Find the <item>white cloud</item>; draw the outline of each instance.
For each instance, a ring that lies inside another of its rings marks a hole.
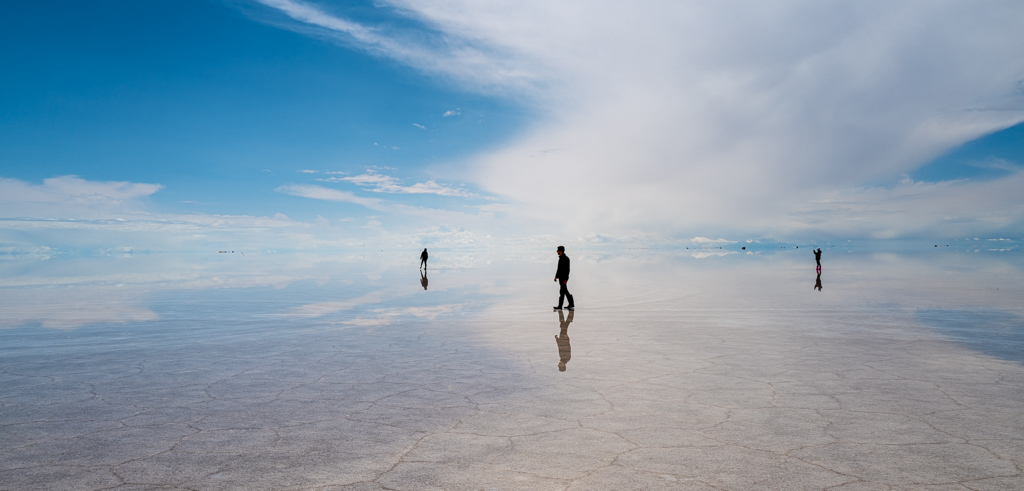
[[[349,182],[367,188],[371,191],[381,193],[408,194],[434,194],[438,195],[468,198],[481,198],[481,196],[463,189],[446,186],[438,183],[434,179],[421,183],[416,183],[409,186],[402,186],[397,179],[388,175],[381,174],[369,169],[367,173],[355,176],[322,178],[317,180],[324,182]]]
[[[422,130],[426,130],[426,127],[422,125],[416,123],[412,123],[412,125]]]
[[[338,177],[323,179],[321,180],[328,182],[348,182],[362,186],[393,186],[396,181],[395,179],[389,176],[375,173],[376,172],[369,171],[368,173],[360,175],[348,177]]]
[[[711,239],[704,237],[695,237],[689,241],[692,243],[699,245],[724,245],[731,244],[737,242],[721,238],[717,239]]]
[[[35,185],[15,179],[0,178],[0,203],[34,202],[39,203],[60,203],[69,202],[84,203],[119,204],[125,201],[145,197],[157,192],[163,186],[156,184],[148,184],[125,182],[111,182],[89,181],[71,175],[44,179],[42,184]]]
[[[49,179],[38,185],[14,179],[0,179],[0,264],[23,260],[45,261],[68,256],[135,256],[169,252],[207,252],[232,249],[247,256],[270,251],[365,250],[380,244],[391,250],[400,247],[415,251],[424,244],[441,247],[485,247],[493,243],[488,235],[516,222],[515,217],[500,223],[494,220],[494,212],[466,205],[463,211],[428,208],[357,196],[352,193],[318,186],[289,185],[278,188],[278,192],[315,200],[350,203],[366,207],[370,212],[357,217],[331,214],[320,205],[316,205],[317,217],[312,223],[294,220],[280,213],[273,216],[217,215],[197,213],[167,213],[151,206],[146,199],[160,185],[123,182],[94,182],[72,177]]]
[[[478,198],[481,196],[462,189],[454,188],[439,184],[434,180],[429,180],[422,183],[416,183],[410,186],[398,186],[395,190],[386,192],[399,192],[413,194],[433,194],[445,196],[454,196],[468,198]]]
[[[150,206],[148,197],[163,187],[157,184],[87,181],[73,175],[46,179],[40,184],[0,177],[0,255],[5,259],[28,258],[46,259],[63,255],[132,255],[137,251],[142,253],[176,251],[219,250],[230,244],[230,249],[241,251],[265,250],[271,248],[314,248],[326,243],[338,244],[356,240],[340,229],[319,224],[294,221],[281,214],[272,217],[169,213],[158,211]]]
[[[445,111],[442,115],[443,118],[445,118],[462,115],[461,114],[461,109],[459,108],[455,108],[457,109],[449,110]]]
[[[376,210],[382,210],[382,205],[381,200],[374,198],[365,198],[357,196],[350,192],[337,190],[314,185],[285,185],[277,188],[278,192],[295,196],[321,200],[352,203]]]
[[[296,23],[281,23],[284,27],[335,41],[347,46],[352,46],[394,59],[429,73],[446,76],[469,86],[486,86],[493,90],[513,90],[521,92],[530,90],[539,77],[535,72],[526,71],[528,67],[518,63],[515,57],[497,56],[507,48],[492,44],[486,39],[473,39],[461,36],[452,36],[446,33],[411,32],[380,26],[369,27],[333,15],[325,9],[312,4],[295,0],[254,0],[282,13]]]
[[[390,229],[389,233],[400,233],[399,229],[412,234],[405,238],[414,237],[418,234],[407,227],[421,222],[444,224],[460,224],[460,226],[481,227],[493,226],[494,213],[481,207],[466,207],[467,212],[408,205],[375,198],[366,198],[358,196],[353,193],[316,185],[300,185],[290,184],[278,187],[276,191],[293,196],[326,201],[353,203],[381,213],[389,218]],[[398,190],[389,192],[439,194],[443,192],[458,192],[462,190],[449,190],[429,181],[411,186],[402,187]],[[380,186],[381,192],[388,192],[388,176],[370,173],[367,177],[353,176],[354,181],[375,186],[374,191]],[[383,222],[376,218],[367,222],[367,230],[384,232]],[[334,181],[344,181],[348,178],[338,178]],[[405,227],[395,225],[403,222]],[[516,223],[514,218],[509,223]]]
[[[106,217],[113,213],[130,212],[138,207],[140,202],[162,188],[159,184],[87,181],[76,176],[62,176],[45,179],[38,185],[15,179],[0,178],[0,217],[34,217],[58,215],[67,218],[90,218],[100,216]]]
[[[358,25],[306,4],[281,0],[264,2],[299,22],[291,28],[314,27],[337,39],[486,93],[511,94],[537,111],[535,127],[498,149],[469,160],[465,171],[478,185],[517,204],[511,211],[539,223],[559,211],[558,226],[575,233],[642,233],[653,230],[669,235],[738,232],[771,235],[841,229],[875,236],[920,231],[917,216],[889,200],[830,214],[825,206],[808,215],[806,208],[838,194],[859,194],[865,183],[892,181],[958,144],[1024,120],[1024,28],[1024,3],[1010,0],[978,4],[911,0],[810,3],[794,0],[763,2],[549,2],[538,0],[481,3],[468,0],[392,0],[382,3],[426,27],[417,32]],[[1024,198],[1007,198],[1011,213],[972,205],[949,209],[949,220],[965,223],[999,215],[992,223],[1022,222],[1018,211]],[[983,185],[933,187],[927,194],[937,199],[987,203]],[[868,226],[882,211],[903,217],[904,222]],[[922,209],[926,223],[938,223]]]
[[[1016,172],[1022,170],[1022,166],[1014,162],[1005,159],[997,158],[992,158],[981,161],[971,162],[968,165],[978,168],[985,169],[998,170],[1010,172]]]
[[[904,237],[953,237],[1021,230],[1024,225],[1024,203],[1021,199],[1021,191],[1024,187],[1024,172],[1019,171],[1005,178],[989,181],[975,181],[963,180],[932,183],[905,180],[891,188],[876,187],[839,190],[824,195],[819,199],[801,206],[785,219],[785,226],[792,230],[820,230],[836,236],[856,236],[881,239]]]

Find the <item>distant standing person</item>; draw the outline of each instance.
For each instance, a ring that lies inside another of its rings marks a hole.
[[[420,268],[424,270],[426,269],[427,259],[428,261],[428,256],[427,247],[426,249],[425,247],[420,256],[421,262]]]
[[[822,251],[819,246],[819,248],[818,249],[813,251],[815,257],[816,263],[816,268],[820,273],[821,267],[821,263],[820,263],[822,252]]]
[[[574,301],[573,297],[567,289],[566,284],[569,278],[570,268],[570,260],[564,253],[564,246],[558,246],[556,251],[559,257],[558,264],[554,281],[559,283],[560,288],[558,305],[553,309],[563,309],[563,299],[568,296],[568,310],[574,310]]]

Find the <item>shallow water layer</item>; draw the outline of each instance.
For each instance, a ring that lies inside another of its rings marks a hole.
[[[576,310],[556,312],[555,253],[488,255],[462,251],[432,251],[428,273],[418,272],[416,255],[356,252],[327,257],[312,255],[173,255],[8,261],[0,269],[0,489],[332,489],[516,488],[869,489],[909,488],[964,489],[1022,488],[1024,459],[1024,285],[1021,258],[1012,253],[923,252],[911,254],[826,251],[820,277],[808,250],[715,256],[706,251],[602,250],[570,251]]]

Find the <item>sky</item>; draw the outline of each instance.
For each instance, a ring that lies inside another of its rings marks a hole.
[[[48,255],[63,249],[106,251],[215,248],[310,249],[384,243],[396,246],[480,246],[505,239],[536,243],[713,239],[840,240],[1024,236],[1024,8],[1020,1],[952,2],[943,1],[561,2],[208,0],[71,2],[42,0],[4,5],[0,24],[0,198],[0,253]]]

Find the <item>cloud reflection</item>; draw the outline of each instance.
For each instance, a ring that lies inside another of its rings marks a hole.
[[[550,308],[550,270],[555,266],[548,255],[526,250],[508,259],[501,254],[437,252],[439,260],[454,255],[469,261],[456,269],[441,269],[428,295],[423,289],[422,274],[414,285],[410,279],[418,263],[415,247],[406,254],[321,256],[300,254],[234,257],[181,255],[7,261],[0,264],[0,327],[36,326],[65,329],[92,324],[136,325],[185,318],[214,327],[224,321],[272,323],[283,329],[296,326],[394,326],[413,321],[434,321],[450,316],[474,316],[497,321]],[[913,254],[829,252],[830,289],[824,291],[817,276],[813,294],[806,289],[813,263],[803,249],[753,256],[734,254],[711,261],[693,259],[688,251],[618,250],[606,248],[598,250],[581,249],[574,257],[574,292],[596,316],[608,312],[663,311],[665,322],[672,322],[672,311],[725,312],[762,309],[803,311],[866,312],[879,308],[918,312],[921,324],[950,328],[936,312],[1018,312],[1022,254],[971,254],[933,247]],[[1009,321],[982,316],[976,322],[1010,326]],[[488,339],[488,330],[480,331],[481,338]]]
[[[282,315],[294,317],[321,317],[327,315],[350,310],[360,305],[379,303],[384,297],[384,292],[375,292],[354,299],[339,301],[323,302],[307,304],[291,308],[286,310]]]

